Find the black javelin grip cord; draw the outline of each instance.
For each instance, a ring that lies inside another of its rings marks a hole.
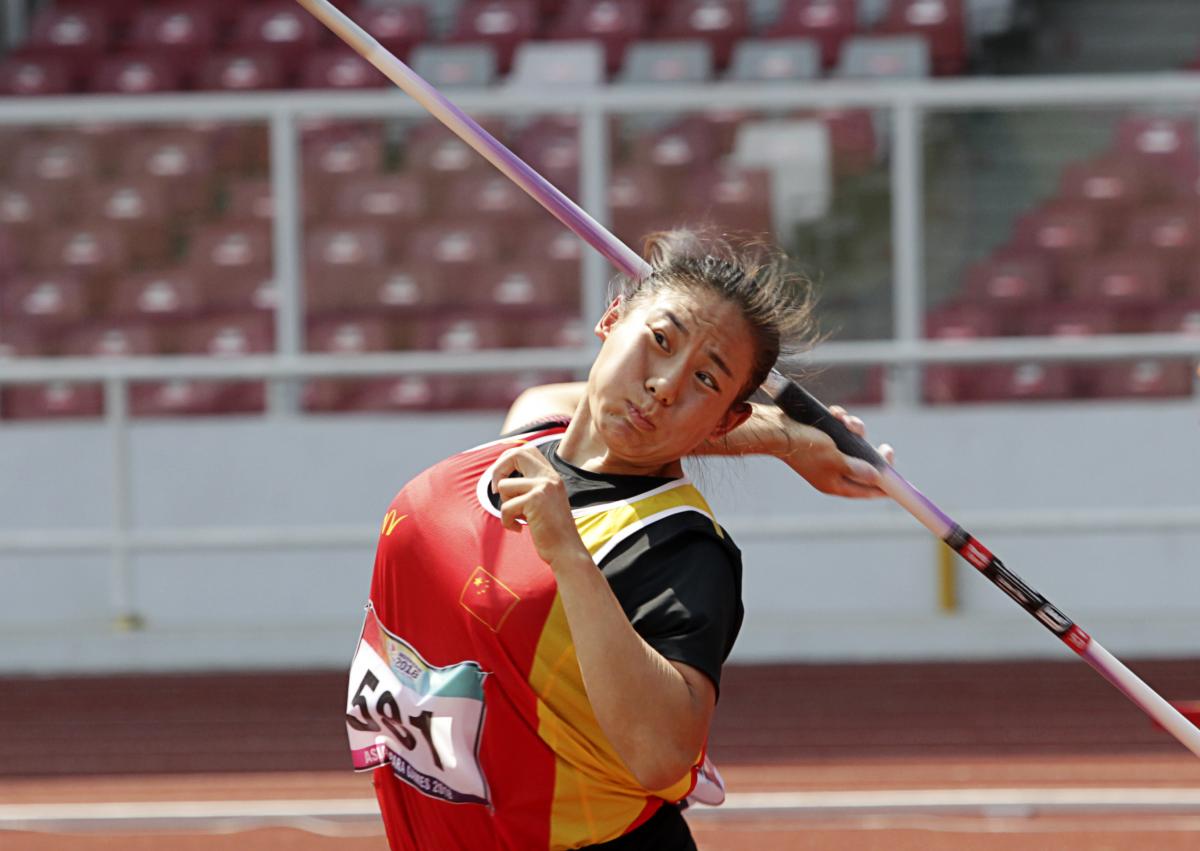
[[[882,490],[948,544],[1075,650],[1081,657],[1199,757],[1200,730],[1094,640],[1008,570],[991,553],[896,472],[869,443],[852,433],[813,396],[774,370],[762,387],[790,417],[828,433],[842,452],[866,460],[880,471]],[[649,264],[430,85],[327,0],[297,0],[302,5],[381,72],[570,229],[631,278],[641,278],[651,271]]]

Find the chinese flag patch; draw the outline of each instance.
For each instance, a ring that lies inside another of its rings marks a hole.
[[[460,604],[477,619],[497,633],[520,598],[500,580],[480,566],[475,568],[464,587],[460,596]]]

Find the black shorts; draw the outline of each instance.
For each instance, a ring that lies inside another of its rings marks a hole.
[[[585,847],[589,849],[608,851],[697,851],[697,847],[692,837],[687,823],[679,807],[665,802],[647,821],[631,832],[612,841]]]

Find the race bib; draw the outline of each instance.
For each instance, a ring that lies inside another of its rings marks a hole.
[[[382,627],[372,605],[368,605],[362,635],[351,668],[346,710],[347,731],[355,769],[362,771],[389,764],[397,777],[427,795],[454,803],[490,803],[487,786],[478,758],[484,711],[483,681],[487,675],[475,661],[438,668],[427,663],[411,645]]]

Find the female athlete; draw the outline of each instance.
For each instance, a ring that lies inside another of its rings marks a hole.
[[[352,665],[346,719],[355,766],[373,773],[390,846],[415,851],[522,851],[587,848],[681,851],[695,848],[679,804],[720,777],[706,768],[705,749],[722,669],[742,622],[740,553],[681,467],[683,456],[708,453],[777,455],[821,491],[853,497],[880,496],[872,466],[839,453],[825,434],[789,421],[774,408],[747,402],[779,356],[810,335],[811,309],[807,285],[786,273],[783,259],[761,248],[734,248],[677,231],[650,238],[647,255],[654,272],[640,282],[628,281],[595,327],[602,344],[585,384],[536,387],[513,403],[502,438],[453,456],[420,474],[396,496],[383,521],[363,634]],[[861,435],[862,422],[838,410],[843,421]]]

